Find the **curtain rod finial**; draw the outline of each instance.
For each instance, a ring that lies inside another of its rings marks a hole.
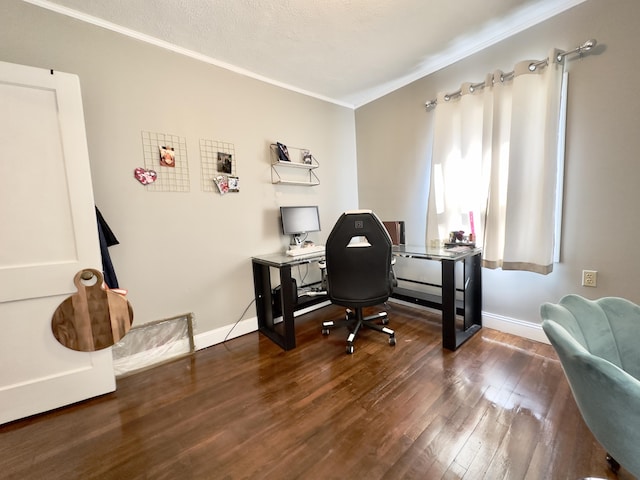
[[[595,47],[597,43],[597,39],[589,39],[579,46],[573,50],[565,52],[561,52],[557,54],[556,59],[558,63],[562,62],[563,58],[568,55],[576,53],[582,56],[584,52],[587,52],[591,50]]]

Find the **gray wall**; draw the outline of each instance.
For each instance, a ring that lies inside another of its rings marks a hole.
[[[319,204],[324,232],[309,235],[312,240],[322,243],[341,211],[357,207],[354,110],[288,91],[17,0],[3,0],[0,6],[0,60],[78,74],[81,83],[95,200],[121,244],[110,249],[121,286],[128,289],[137,324],[193,311],[199,333],[220,329],[222,337],[254,297],[250,256],[284,249],[288,241],[279,233],[278,212],[279,205]],[[188,193],[150,193],[133,178],[133,170],[144,163],[141,135],[142,130],[186,137],[191,189]],[[234,143],[241,193],[222,195],[201,191],[199,139],[217,140]],[[280,186],[271,184],[269,144],[276,141],[310,149],[321,165],[317,172],[322,184],[316,187]],[[256,317],[252,306],[244,318]]]
[[[249,256],[284,248],[286,241],[278,232],[277,207],[289,204],[319,204],[325,230],[311,238],[322,243],[340,212],[351,207],[373,208],[384,219],[405,219],[410,243],[424,241],[427,191],[426,183],[431,147],[432,113],[425,112],[424,102],[440,91],[456,90],[462,81],[476,81],[495,68],[510,69],[519,59],[544,57],[552,46],[568,50],[595,36],[601,45],[595,55],[569,61],[570,80],[562,260],[551,275],[484,270],[484,312],[490,317],[539,323],[539,303],[556,300],[572,291],[591,297],[619,295],[640,303],[638,261],[634,241],[640,234],[640,219],[634,212],[639,176],[635,155],[640,148],[637,124],[640,113],[640,97],[636,94],[640,57],[634,49],[640,38],[640,3],[635,0],[590,1],[365,106],[356,111],[287,91],[16,0],[1,2],[0,60],[76,73],[81,81],[96,203],[122,243],[110,249],[122,287],[128,288],[139,324],[187,312],[195,312],[198,332],[226,331],[254,297]],[[141,131],[168,133],[186,137],[192,189],[189,193],[148,193],[133,177],[133,168],[143,165]],[[276,140],[311,149],[320,162],[320,187],[273,186],[270,182],[268,144]],[[200,191],[200,138],[234,143],[242,193],[224,196]],[[598,269],[598,287],[592,290],[580,286],[581,269]],[[437,272],[427,268],[414,274],[426,280]],[[244,318],[256,315],[251,308]]]
[[[433,112],[425,112],[424,103],[441,91],[456,91],[462,81],[482,81],[486,73],[498,68],[509,71],[518,60],[544,58],[552,46],[568,51],[590,38],[596,38],[600,45],[594,53],[581,59],[574,56],[568,63],[569,85],[563,236],[560,262],[549,275],[483,269],[485,316],[510,321],[539,322],[539,305],[546,301],[557,301],[562,295],[572,292],[592,298],[604,296],[621,296],[640,303],[639,253],[634,240],[640,236],[640,217],[635,212],[640,174],[638,166],[640,97],[637,92],[640,63],[637,47],[640,40],[640,3],[636,0],[618,0],[611,2],[591,0],[545,22],[356,110],[359,194],[360,204],[375,209],[383,218],[407,220],[408,242],[421,243],[425,235],[428,167],[430,160]],[[581,287],[581,272],[584,268],[598,270],[598,288]],[[412,272],[417,275],[429,277],[426,273]]]

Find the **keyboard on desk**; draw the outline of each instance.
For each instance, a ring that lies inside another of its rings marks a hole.
[[[325,251],[325,245],[312,245],[314,246],[309,246],[291,249],[287,250],[286,253],[288,256],[292,256],[296,257],[306,255],[319,254],[323,254]]]

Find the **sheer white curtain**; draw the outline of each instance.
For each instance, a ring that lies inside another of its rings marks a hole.
[[[560,160],[561,103],[564,62],[554,61],[558,52],[554,50],[549,56],[547,62],[525,61],[516,65],[512,75],[498,71],[488,76],[483,85],[463,84],[459,94],[447,101],[444,94],[439,94],[435,111],[431,179],[427,219],[427,242],[447,239],[451,230],[475,234],[477,244],[483,247],[483,267],[531,271],[544,274],[551,272],[553,267],[556,226],[556,198]]]

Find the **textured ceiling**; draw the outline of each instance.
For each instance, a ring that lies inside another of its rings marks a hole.
[[[266,81],[340,104],[357,107],[559,13],[586,0],[210,0],[24,0],[30,3],[145,40]]]

